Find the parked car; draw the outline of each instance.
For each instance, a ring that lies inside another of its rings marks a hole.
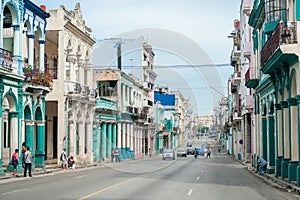
[[[192,147],[192,142],[188,142],[187,145],[187,147]]]
[[[202,148],[195,148],[195,153],[198,155],[204,156],[204,149]]]
[[[168,158],[173,159],[171,160],[175,160],[175,153],[173,149],[165,149],[163,150],[162,159],[165,160]]]
[[[194,149],[189,149],[191,148],[187,149],[187,155],[194,155]]]
[[[186,149],[178,149],[177,152],[177,157],[186,157],[187,156],[187,152]]]

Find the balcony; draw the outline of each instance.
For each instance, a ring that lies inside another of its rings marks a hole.
[[[246,95],[245,97],[244,106],[248,109],[253,109],[253,101],[254,103],[253,96],[251,95]]]
[[[46,72],[39,72],[38,68],[34,70],[29,67],[25,67],[27,68],[23,68],[24,76],[25,76],[24,83],[26,84],[27,88],[45,87],[52,89],[53,80],[53,76],[50,74]]]
[[[127,112],[133,114],[133,110],[134,110],[132,106],[127,106],[126,109]]]
[[[243,0],[241,7],[242,12],[246,14],[249,14],[251,7],[251,0]]]
[[[1,69],[4,70],[12,71],[13,58],[12,57],[12,52],[8,51],[4,49],[0,48],[0,57]]]
[[[248,41],[245,41],[244,43],[243,56],[247,58],[250,58],[251,57],[252,47],[252,43]]]
[[[234,72],[233,77],[233,82],[232,80],[233,85],[238,86],[239,86],[239,85],[241,81],[241,72]]]
[[[64,89],[65,93],[70,94],[80,94],[82,90],[81,85],[78,83],[70,81],[65,81],[64,85]]]
[[[143,106],[148,108],[153,107],[153,102],[149,100],[144,100],[143,102]]]
[[[152,91],[153,87],[153,84],[148,82],[144,82],[143,84],[143,88],[148,91]]]
[[[234,111],[232,117],[233,115],[233,123],[236,123],[242,120],[241,113],[238,111]]]
[[[266,74],[270,74],[271,75],[276,73],[277,69],[280,69],[284,65],[291,66],[298,61],[298,57],[295,53],[297,49],[296,45],[297,41],[296,22],[287,22],[288,26],[284,26],[284,22],[281,21],[276,27],[272,34],[267,41],[264,46],[261,52],[261,71]]]
[[[245,86],[248,88],[256,88],[258,86],[259,82],[259,80],[257,76],[253,67],[249,67],[245,75]]]
[[[236,62],[240,59],[241,55],[241,51],[240,46],[239,44],[235,44],[231,54],[231,65],[234,66],[235,66]]]

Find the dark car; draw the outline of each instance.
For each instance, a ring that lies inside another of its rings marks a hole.
[[[195,148],[195,153],[198,155],[204,156],[204,149],[202,148]]]
[[[187,155],[194,155],[194,149],[187,149]]]
[[[177,152],[177,157],[186,157],[187,155],[187,151],[184,149],[178,149]]]

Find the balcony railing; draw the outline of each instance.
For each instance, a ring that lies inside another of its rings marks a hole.
[[[292,44],[297,43],[297,41],[296,22],[287,22],[288,26],[284,25],[284,22],[281,21],[277,26],[270,37],[265,44],[261,52],[261,63],[263,67],[272,56],[281,44]]]
[[[46,72],[41,72],[32,69],[28,71],[28,68],[24,68],[25,83],[30,84],[47,87],[52,88],[53,79],[52,75]]]
[[[4,49],[0,48],[0,59],[1,67],[6,69],[8,70],[12,70],[13,59],[12,56],[12,52],[8,51]]]

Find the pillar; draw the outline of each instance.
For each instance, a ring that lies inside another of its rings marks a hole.
[[[298,161],[297,172],[297,179],[296,183],[299,188],[300,184],[300,95],[297,95],[295,98],[297,102],[297,106],[298,112],[297,111],[298,119],[298,128],[297,132],[298,136],[298,159],[299,163]]]
[[[69,145],[68,146],[69,148],[68,151],[66,146],[66,151],[70,153],[66,155],[70,155],[73,156],[77,155],[76,152],[76,141],[77,143],[76,136],[76,125],[73,120],[68,122],[70,123],[65,125],[70,127],[69,134],[67,140],[69,141]],[[60,151],[58,155],[60,155],[61,152]]]
[[[278,103],[276,104],[275,105],[276,126],[274,127],[277,127],[275,132],[276,138],[275,136],[276,146],[276,154],[275,169],[275,176],[277,179],[280,175],[281,177],[281,165],[283,156],[282,139],[282,130],[281,111],[281,104]]]
[[[35,163],[36,158],[35,153],[36,153],[34,147],[34,122],[32,121],[25,121],[25,136],[26,146],[30,147],[30,150],[32,154],[32,168],[34,171],[35,165],[36,161]],[[21,151],[19,151],[19,152],[21,156]]]
[[[37,134],[36,132],[37,138],[35,157],[36,161],[35,166],[37,168],[45,168],[44,160],[45,152],[45,126],[43,121],[38,121],[36,125],[37,125]]]
[[[79,135],[78,133],[79,137],[79,155],[81,155],[85,154],[85,122],[84,124],[81,120],[79,123]]]
[[[122,123],[122,132],[121,130],[122,134],[122,139],[121,154],[121,159],[124,159],[125,157],[126,140],[126,124],[124,123]]]
[[[261,123],[262,133],[261,138],[262,136],[261,140],[262,148],[262,155],[259,156],[262,157],[265,159],[267,159],[268,154],[267,151],[267,125],[266,116],[262,116],[261,119],[262,122]]]
[[[1,123],[0,130],[0,137],[1,135],[0,140],[0,176],[5,176],[5,173],[2,167],[2,153],[3,143],[2,139],[3,131],[2,127],[3,121],[3,116],[2,112],[3,113],[2,109],[3,109],[2,103],[0,103],[0,125]],[[1,83],[0,90],[0,98],[4,97],[3,96],[4,89],[4,85],[2,84]],[[0,29],[1,34],[3,32],[3,28],[1,31]]]
[[[112,148],[114,149],[115,148],[117,144],[116,145],[117,137],[117,126],[118,125],[114,124],[112,126]]]
[[[103,123],[102,125],[102,130],[101,128],[102,132],[101,136],[102,134],[101,141],[101,157],[102,159],[106,158],[106,139],[107,141],[106,134],[107,128],[106,123]]]
[[[272,174],[275,172],[275,155],[274,132],[274,118],[273,114],[269,114],[267,117],[267,131],[268,149],[268,153],[267,151],[268,157],[268,162],[267,173]]]
[[[93,160],[96,161],[100,161],[100,129],[99,131],[100,127],[99,125],[93,125]]]
[[[290,155],[289,148],[290,150],[289,132],[289,128],[288,109],[288,102],[286,101],[282,101],[281,103],[283,118],[282,117],[283,125],[282,129],[283,133],[283,143],[284,153],[281,165],[281,178],[283,179],[288,178],[288,167],[290,159]]]
[[[34,35],[27,35],[28,39],[28,65],[32,66],[33,69],[34,65]]]
[[[45,66],[44,68],[45,63],[44,54],[44,49],[45,41],[43,40],[39,40],[39,72],[42,72],[43,73],[45,69],[44,70]]]
[[[112,125],[110,122],[108,125],[108,131],[107,136],[108,134],[107,143],[107,157],[111,157],[112,145]]]
[[[75,69],[74,65],[76,61],[76,56],[72,54],[70,54],[69,56],[68,54],[67,60],[69,63],[70,79],[70,81],[74,81],[76,80],[75,73]]]

